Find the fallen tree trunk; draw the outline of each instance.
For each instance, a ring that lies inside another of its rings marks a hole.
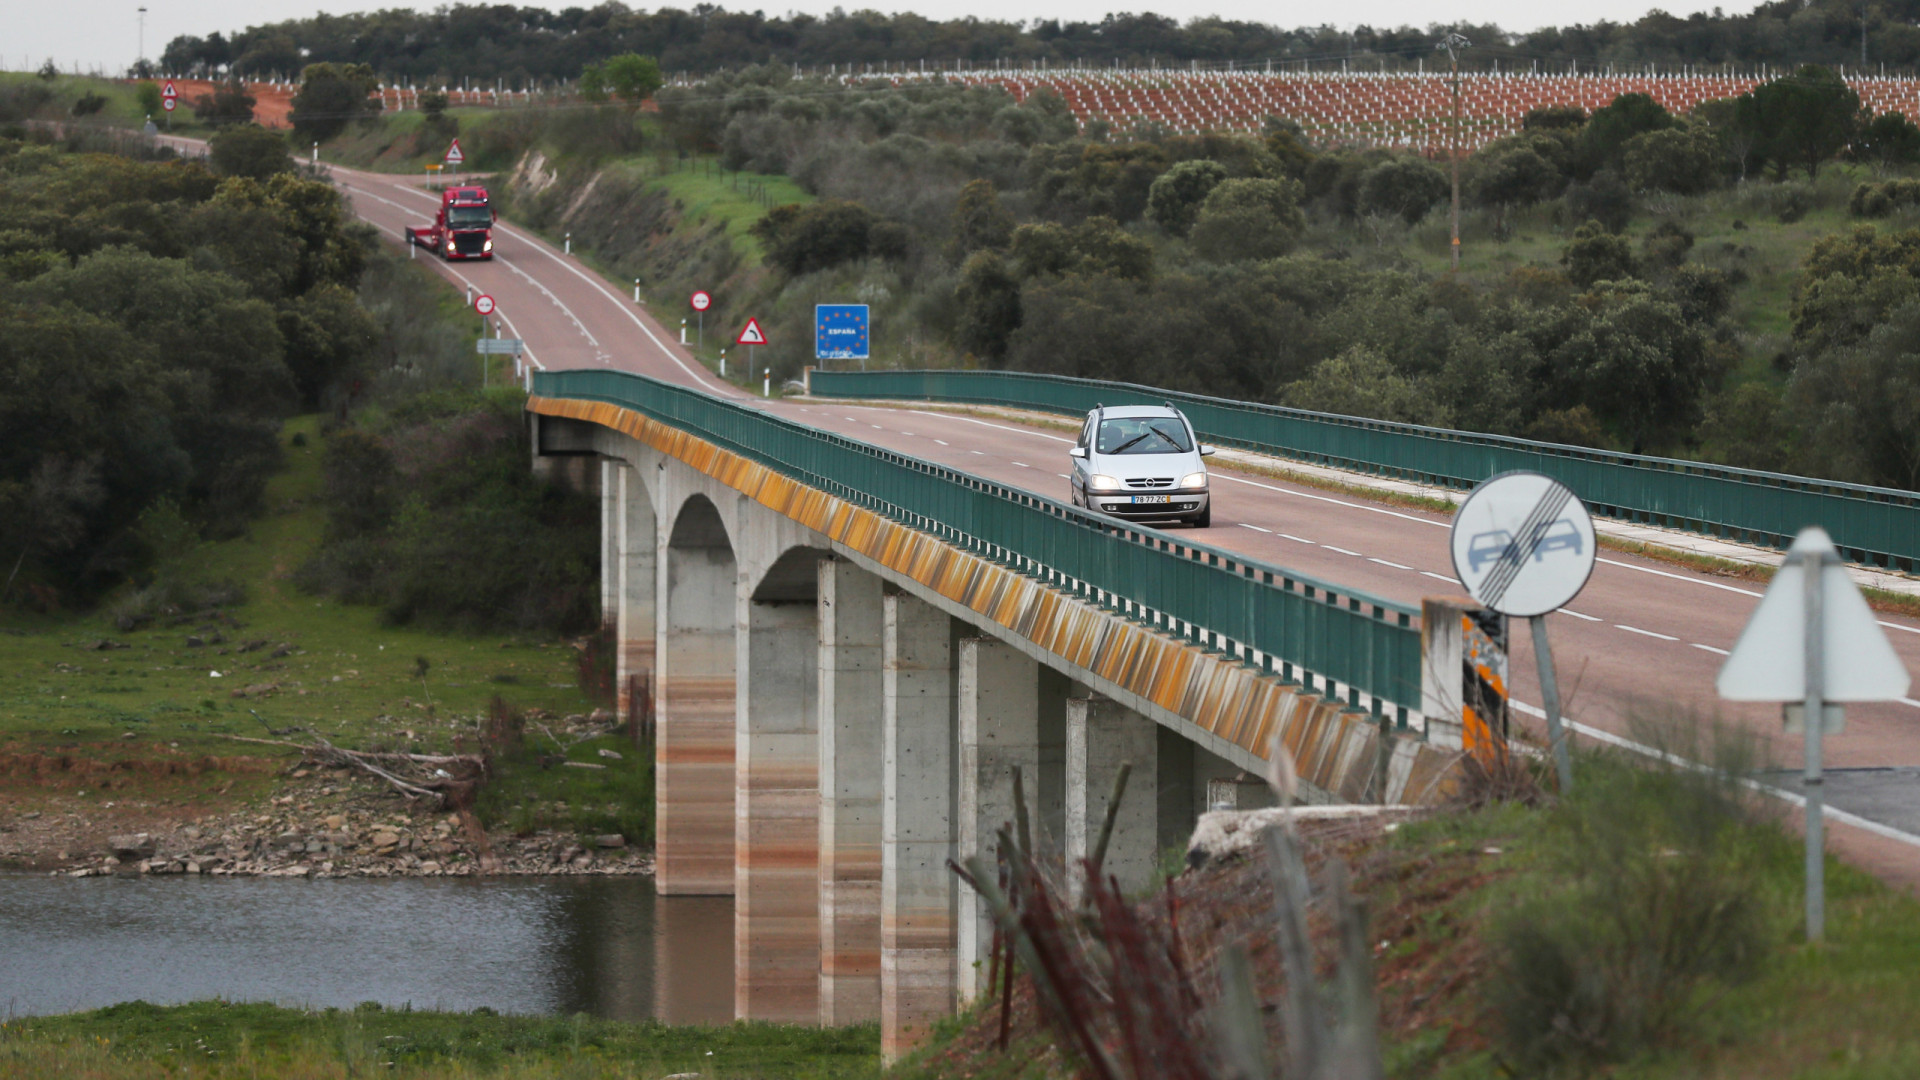
[[[360,751],[337,747],[324,738],[313,744],[231,735],[225,737],[234,741],[299,749],[305,762],[324,767],[359,769],[383,780],[410,801],[419,798],[432,799],[440,809],[461,810],[470,805],[472,794],[487,773],[487,760],[481,755],[437,755]],[[410,769],[416,772],[430,771],[424,776],[400,774]]]

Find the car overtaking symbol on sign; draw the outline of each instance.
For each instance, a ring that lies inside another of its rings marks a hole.
[[[496,308],[495,300],[489,294],[479,294],[474,301],[474,309],[479,315],[486,316],[492,314]]]

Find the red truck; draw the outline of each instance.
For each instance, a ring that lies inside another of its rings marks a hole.
[[[440,207],[432,225],[405,229],[406,237],[410,243],[430,249],[447,259],[492,259],[494,246],[491,229],[498,216],[490,205],[487,189],[475,185],[444,188]]]

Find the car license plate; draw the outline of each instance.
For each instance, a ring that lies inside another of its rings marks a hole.
[[[1165,495],[1137,495],[1132,497],[1132,502],[1136,505],[1147,505],[1168,504],[1171,496]]]

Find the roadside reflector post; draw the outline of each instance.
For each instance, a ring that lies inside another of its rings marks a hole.
[[[318,145],[317,140],[312,143],[311,160],[311,164],[317,166],[317,157]]]
[[[770,397],[770,368],[763,370],[763,397]]]
[[[683,318],[681,322],[679,339],[679,343],[683,345],[687,344],[686,335],[686,324],[687,320]]]
[[[571,251],[571,234],[570,231],[565,234],[564,249],[565,254],[570,255]]]
[[[640,289],[641,281],[637,277],[634,281],[634,302],[637,304],[641,302]]]
[[[726,375],[726,349],[721,349],[719,359],[719,374],[724,379]]]

